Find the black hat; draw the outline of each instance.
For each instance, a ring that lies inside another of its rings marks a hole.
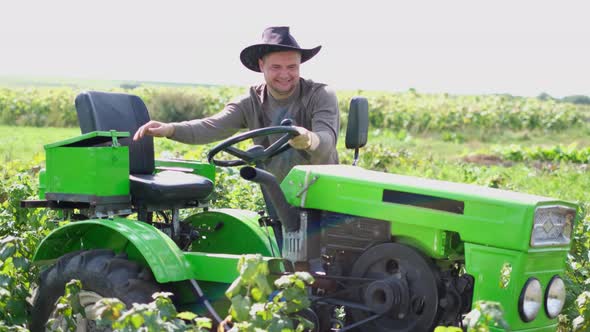
[[[295,50],[301,52],[301,63],[302,63],[310,59],[318,53],[321,48],[321,45],[311,49],[304,49],[300,48],[294,37],[289,34],[289,27],[270,27],[265,29],[262,35],[262,43],[249,46],[244,49],[240,54],[240,60],[247,68],[256,72],[260,72],[258,61],[261,58],[265,55],[272,52]]]

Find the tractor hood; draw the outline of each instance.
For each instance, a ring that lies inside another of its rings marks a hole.
[[[306,165],[294,167],[281,184],[281,188],[285,194],[289,204],[304,208],[323,210],[389,221],[392,225],[392,234],[396,235],[396,225],[401,228],[412,226],[457,232],[463,241],[498,246],[509,249],[525,251],[529,249],[529,243],[536,208],[540,206],[559,205],[575,208],[574,204],[550,198],[478,186],[370,171],[359,167],[344,165]]]

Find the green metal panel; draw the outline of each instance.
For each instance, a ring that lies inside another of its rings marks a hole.
[[[128,149],[125,145],[118,147],[69,147],[53,148],[47,151],[46,164],[46,170],[47,184],[46,193],[54,193],[105,196],[116,196],[129,195],[129,170]]]
[[[392,231],[395,235],[395,242],[401,243],[416,247],[429,256],[437,259],[449,257],[452,253],[461,248],[453,248],[451,245],[452,238],[450,234],[440,229],[431,228],[414,225],[398,223]]]
[[[46,171],[45,169],[41,169],[38,176],[39,176],[39,199],[45,199],[46,188],[47,184],[46,175]]]
[[[232,283],[239,275],[237,268],[238,262],[242,255],[240,254],[221,254],[197,252],[185,252],[185,258],[188,262],[194,279],[201,281],[208,281],[226,283]],[[269,267],[272,272],[281,272],[276,262],[281,260],[280,258],[266,257],[262,258],[269,263]]]
[[[540,205],[557,204],[572,206],[572,204],[548,198],[471,185],[432,180],[365,170],[359,167],[343,165],[295,166],[280,185],[291,205],[337,212],[377,219],[390,221],[392,225],[392,235],[412,236],[411,227],[432,228],[430,237],[439,230],[456,232],[464,242],[485,244],[503,248],[524,251],[528,250],[535,208]],[[464,213],[454,213],[411,205],[383,202],[384,189],[432,196],[464,202]],[[415,239],[422,242],[421,247],[430,248],[430,254],[442,255],[441,247],[435,246],[423,239]]]
[[[174,159],[156,159],[155,164],[156,168],[161,167],[183,168],[190,169],[192,173],[206,177],[215,183],[215,179],[216,171],[215,165],[188,160]]]
[[[527,329],[518,330],[512,329],[509,331],[516,332],[553,332],[557,331],[558,324],[552,324],[554,325],[549,325],[544,327]],[[488,329],[492,332],[504,332],[505,330],[492,327]]]
[[[185,258],[183,253],[169,237],[152,226],[145,223],[121,218],[80,221],[67,224],[55,230],[46,237],[38,247],[33,260],[41,264],[49,263],[66,253],[78,250],[87,249],[109,248],[117,252],[126,252],[130,259],[149,265],[157,281],[161,283],[190,279],[193,275],[190,269],[190,265]]]
[[[226,254],[234,254],[259,253],[265,256],[279,256],[279,251],[273,231],[270,227],[262,228],[258,223],[259,215],[252,211],[229,209],[218,209],[196,214],[185,220],[192,223],[199,231],[203,238],[198,241],[192,243],[192,251]]]
[[[518,299],[526,281],[533,276],[541,282],[543,293],[546,289],[549,281],[555,274],[564,278],[567,249],[561,248],[548,248],[541,250],[532,250],[528,252],[522,252],[466,243],[465,248],[465,255],[466,271],[475,277],[475,284],[473,302],[483,300],[500,302],[504,309],[504,316],[514,332],[518,331],[539,328],[539,331],[547,331],[557,323],[557,319],[547,319],[543,305],[538,315],[532,322],[526,323],[521,320],[518,311]]]
[[[93,132],[51,144],[45,145],[46,155],[45,193],[96,196],[122,196],[129,195],[129,164],[128,147],[118,145],[117,137],[128,137],[129,133],[114,132]],[[112,146],[95,146],[106,142],[112,142]]]

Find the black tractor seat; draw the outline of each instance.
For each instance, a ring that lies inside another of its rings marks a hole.
[[[205,177],[193,174],[176,171],[163,171],[155,174],[140,174],[130,175],[130,190],[134,203],[142,205],[157,206],[168,206],[181,205],[189,202],[206,200],[213,190],[213,185],[212,181]]]
[[[129,147],[129,167],[131,200],[135,209],[142,212],[174,209],[178,209],[184,206],[205,206],[213,189],[213,182],[205,177],[191,173],[179,171],[166,170],[158,172],[155,166],[154,154],[153,137],[147,135],[136,142],[131,139],[139,127],[151,120],[145,103],[137,96],[120,93],[88,91],[80,93],[76,98],[75,104],[82,133],[113,130],[130,132],[131,137],[119,139],[119,143]]]

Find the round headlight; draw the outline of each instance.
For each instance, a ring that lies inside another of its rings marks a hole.
[[[547,288],[545,296],[545,308],[547,316],[552,319],[558,316],[561,312],[564,306],[566,296],[566,292],[565,285],[563,281],[560,277],[556,275],[550,281]]]
[[[535,319],[541,307],[543,299],[543,294],[541,284],[536,278],[529,278],[525,284],[519,298],[519,312],[521,319],[525,322],[529,322]]]

